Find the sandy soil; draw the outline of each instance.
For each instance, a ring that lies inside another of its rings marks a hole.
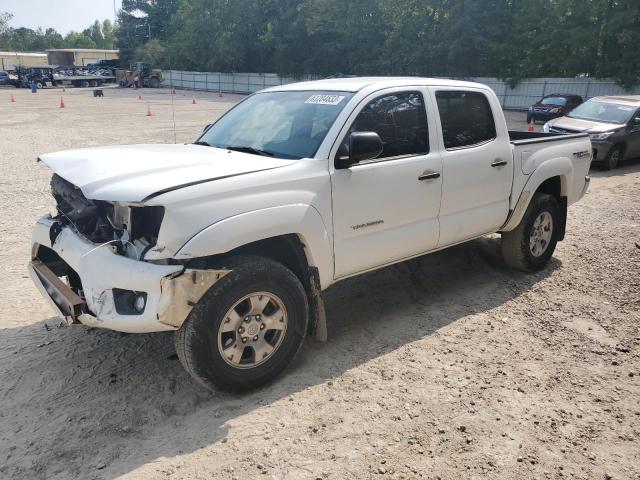
[[[640,248],[640,162],[632,162],[612,173],[593,172],[592,188],[584,200],[571,209],[567,235],[547,270],[530,276],[505,269],[498,256],[499,238],[490,237],[338,284],[326,293],[330,340],[325,344],[308,341],[295,365],[274,385],[247,395],[209,394],[189,378],[175,359],[171,334],[131,335],[61,325],[26,275],[31,224],[53,205],[48,190],[49,171],[34,160],[41,153],[81,146],[174,141],[169,92],[142,91],[144,102],[132,91],[105,90],[105,99],[92,99],[89,90],[43,91],[35,95],[23,90],[1,89],[0,96],[0,210],[1,225],[0,330],[0,477],[16,479],[139,479],[357,479],[376,478],[475,479],[640,479]],[[196,106],[187,92],[175,98],[176,140],[188,141],[239,97],[198,94]],[[510,123],[524,127],[523,113],[509,114]],[[62,93],[67,108],[57,107]],[[148,99],[153,117],[145,117]]]

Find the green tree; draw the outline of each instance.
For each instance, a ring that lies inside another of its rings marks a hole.
[[[0,14],[0,49],[5,50],[10,50],[10,33],[11,31],[8,23],[13,16],[12,14],[5,12]]]
[[[97,20],[88,28],[81,33],[86,37],[90,38],[97,48],[104,48],[105,40],[102,31],[102,25],[100,21]]]
[[[147,63],[149,63],[155,66],[160,66],[165,67],[164,63],[166,59],[166,53],[164,48],[159,40],[153,39],[145,44],[137,48],[135,54],[136,61]]]
[[[114,49],[115,45],[115,34],[114,27],[112,23],[109,19],[105,19],[102,24],[102,33],[104,41],[103,48],[108,49]]]
[[[118,15],[118,30],[116,44],[120,51],[120,57],[124,63],[134,62],[136,49],[152,39],[165,40],[170,36],[172,18],[178,7],[178,0],[123,0],[121,9]]]
[[[97,46],[93,39],[92,39],[84,33],[80,32],[75,32],[71,31],[64,38],[64,48],[96,48]]]

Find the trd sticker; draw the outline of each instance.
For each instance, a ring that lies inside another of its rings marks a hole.
[[[339,104],[343,100],[346,96],[321,94],[317,94],[312,96],[305,102],[306,104],[329,105],[335,106]]]

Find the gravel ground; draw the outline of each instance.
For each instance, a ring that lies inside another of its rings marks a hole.
[[[590,193],[570,211],[567,233],[548,269],[530,276],[509,270],[499,261],[499,238],[494,235],[338,284],[326,292],[330,339],[326,345],[308,341],[295,365],[274,385],[246,395],[209,394],[189,378],[176,361],[171,334],[131,335],[61,325],[26,275],[31,225],[53,205],[48,190],[49,171],[34,160],[41,153],[83,146],[175,141],[169,92],[142,91],[143,102],[133,90],[105,90],[105,99],[92,99],[90,90],[44,91],[34,95],[24,90],[0,89],[0,211],[2,219],[0,306],[0,477],[16,479],[169,479],[357,479],[376,478],[475,479],[640,479],[640,250],[634,244],[640,240],[640,162],[631,162],[610,174],[595,170]],[[193,106],[190,93],[179,93],[175,100],[176,140],[192,141],[201,129],[240,97],[199,94]],[[524,113],[507,113],[514,128],[525,128]],[[63,94],[66,108],[57,107]],[[145,116],[148,101],[153,117]]]

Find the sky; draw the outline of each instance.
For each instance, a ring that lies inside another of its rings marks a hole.
[[[52,27],[64,35],[71,31],[82,31],[90,25],[97,19],[101,21],[107,18],[114,21],[114,0],[0,0],[0,13],[7,12],[15,15],[9,24],[13,28],[23,27],[34,28],[41,27],[45,28]],[[121,0],[115,0],[116,9],[121,8]]]

